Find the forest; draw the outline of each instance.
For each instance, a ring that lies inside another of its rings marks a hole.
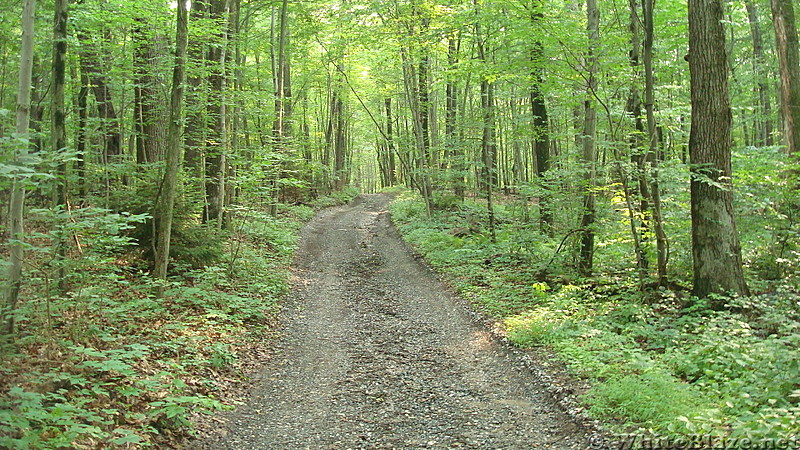
[[[793,0],[379,0],[0,0],[0,220],[3,290],[0,321],[0,448],[76,448],[169,446],[191,435],[195,417],[233,406],[224,391],[247,378],[243,370],[277,329],[300,228],[319,210],[349,201],[361,193],[390,192],[392,219],[405,240],[512,344],[544,355],[580,385],[580,408],[612,433],[796,440],[800,429],[800,202],[796,157],[800,152],[800,55]]]

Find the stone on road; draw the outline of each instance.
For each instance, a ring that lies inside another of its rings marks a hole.
[[[199,445],[208,449],[373,448],[508,448],[587,449],[586,432],[558,408],[523,364],[474,321],[465,303],[454,298],[431,271],[414,259],[391,224],[387,209],[389,195],[363,195],[349,205],[323,211],[304,228],[296,258],[292,300],[285,313],[286,326],[275,356],[266,363],[254,386],[248,403],[221,417],[224,422],[219,432]]]

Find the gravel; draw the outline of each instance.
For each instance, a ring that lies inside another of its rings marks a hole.
[[[296,257],[292,299],[285,312],[285,329],[272,358],[265,362],[246,403],[235,410],[218,415],[219,428],[193,447],[212,449],[365,448],[508,448],[583,449],[590,447],[588,432],[557,406],[544,385],[517,353],[508,349],[474,318],[468,307],[437,280],[436,275],[414,258],[392,225],[387,210],[389,195],[363,195],[349,205],[323,211],[304,228]]]

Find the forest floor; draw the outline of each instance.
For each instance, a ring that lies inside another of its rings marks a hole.
[[[415,258],[392,225],[387,210],[390,194],[364,195],[348,205],[324,210],[303,229],[295,261],[292,295],[284,312],[285,326],[274,353],[256,375],[246,404],[216,417],[217,428],[200,432],[203,438],[192,447],[214,448],[375,448],[428,447],[588,449],[589,434],[554,402],[542,380],[528,369],[519,355],[494,338],[465,302],[455,297],[436,277],[434,273]]]

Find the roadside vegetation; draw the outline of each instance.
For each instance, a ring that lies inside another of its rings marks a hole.
[[[788,439],[800,433],[800,299],[795,269],[799,261],[791,243],[781,250],[776,243],[787,230],[773,210],[757,199],[777,186],[747,185],[739,203],[740,217],[746,217],[741,228],[750,286],[758,287],[750,297],[724,296],[703,299],[693,298],[687,288],[692,259],[686,250],[689,230],[688,217],[676,214],[668,218],[668,227],[673,237],[674,278],[668,289],[648,279],[643,287],[638,277],[629,234],[614,208],[620,208],[618,195],[610,189],[598,201],[598,250],[594,277],[577,276],[578,243],[576,238],[542,235],[529,216],[537,210],[534,203],[507,198],[496,204],[496,244],[484,224],[485,202],[473,200],[459,202],[444,196],[439,199],[440,207],[429,217],[419,196],[404,192],[391,206],[392,217],[405,239],[466,298],[493,320],[512,343],[523,348],[546,348],[567,366],[570,375],[586,380],[591,387],[580,399],[590,416],[609,424],[610,431],[657,436],[704,436]],[[688,207],[688,192],[677,188],[667,199],[676,211]],[[560,220],[569,220],[569,213],[579,207],[566,196],[558,199]],[[769,162],[761,160],[748,175],[757,176],[758,167],[768,170]],[[711,307],[712,300],[725,306],[717,309]],[[781,252],[788,257],[780,260],[775,253]]]
[[[149,275],[143,249],[134,243],[147,215],[112,214],[107,209],[83,208],[74,213],[65,232],[79,240],[78,250],[68,258],[69,295],[56,295],[47,274],[53,270],[52,240],[58,236],[41,232],[29,252],[30,275],[23,294],[32,299],[16,312],[18,339],[0,350],[0,448],[82,448],[172,445],[188,436],[193,415],[234,406],[222,394],[234,384],[248,379],[241,362],[253,348],[265,348],[271,341],[281,302],[288,290],[289,268],[300,226],[312,217],[316,208],[341,204],[353,198],[355,191],[350,189],[315,200],[311,205],[279,206],[276,216],[254,208],[237,207],[225,239],[210,239],[208,229],[188,217],[178,221],[179,237],[174,247],[175,268],[162,298],[155,298],[154,280]],[[52,230],[52,212],[35,209],[29,218],[31,229]]]

